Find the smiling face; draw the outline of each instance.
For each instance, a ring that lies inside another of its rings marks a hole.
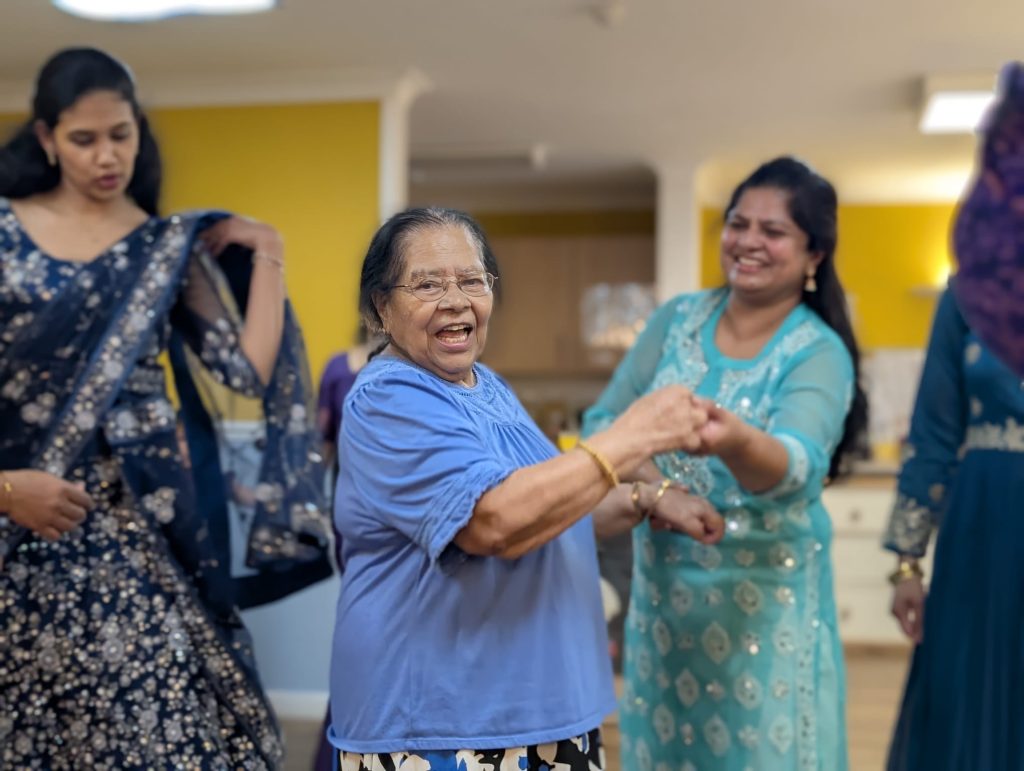
[[[114,91],[101,90],[86,93],[60,114],[58,121],[51,131],[42,121],[36,124],[37,137],[46,152],[57,160],[61,174],[61,184],[79,194],[96,201],[108,201],[124,195],[131,180],[139,147],[139,133],[137,121],[130,103]]]
[[[412,231],[406,236],[402,245],[403,265],[397,284],[413,286],[427,282],[452,282],[439,300],[423,301],[405,288],[395,287],[377,301],[378,312],[397,352],[444,380],[469,386],[475,383],[472,368],[484,350],[494,295],[468,296],[455,284],[456,280],[483,276],[485,270],[481,255],[466,229],[460,226],[431,226]]]
[[[728,213],[721,240],[721,265],[730,287],[737,295],[760,304],[801,297],[803,286],[809,271],[821,262],[822,254],[808,251],[808,236],[794,221],[789,212],[787,193],[775,187],[748,188]]]

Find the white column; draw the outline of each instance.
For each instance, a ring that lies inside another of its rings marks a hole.
[[[409,151],[410,141],[409,127],[411,107],[418,96],[432,88],[431,82],[420,71],[412,70],[399,79],[395,86],[380,100],[379,154],[379,215],[382,222],[408,205]]]
[[[656,285],[659,301],[664,301],[679,293],[696,291],[700,284],[700,211],[697,190],[698,163],[689,160],[656,163],[657,183],[656,228]]]

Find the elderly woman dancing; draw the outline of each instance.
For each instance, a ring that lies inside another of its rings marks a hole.
[[[348,397],[339,442],[340,469],[334,521],[342,535],[345,578],[338,605],[332,669],[332,722],[328,733],[343,770],[410,768],[558,768],[588,770],[604,768],[598,725],[615,706],[595,551],[595,526],[602,534],[622,531],[644,519],[664,490],[661,486],[619,484],[619,479],[662,451],[696,448],[707,415],[686,389],[675,385],[640,399],[616,421],[573,451],[559,456],[500,378],[478,362],[486,342],[498,266],[480,227],[467,215],[446,209],[414,209],[394,216],[376,233],[362,267],[361,312],[370,327],[384,331],[387,343],[363,370]],[[658,523],[709,543],[722,537],[722,521],[711,509],[698,507]]]

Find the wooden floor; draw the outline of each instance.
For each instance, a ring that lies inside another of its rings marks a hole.
[[[879,771],[883,766],[890,733],[901,693],[907,665],[907,651],[891,650],[861,650],[847,653],[848,699],[848,724],[850,748],[851,771]],[[284,726],[289,749],[289,754],[285,764],[285,771],[310,771],[316,744],[319,740],[320,723],[292,721],[285,721]],[[604,727],[604,739],[607,747],[608,771],[621,771],[618,754],[618,731],[614,716]]]

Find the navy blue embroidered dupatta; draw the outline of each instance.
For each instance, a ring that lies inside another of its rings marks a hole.
[[[232,318],[232,302],[244,311],[251,265],[245,250],[232,248],[219,265],[194,247],[196,234],[226,214],[205,212],[151,220],[91,264],[75,265],[50,258],[17,240],[26,239],[7,205],[0,207],[0,272],[0,468],[34,467],[62,477],[99,443],[120,459],[123,476],[142,501],[157,479],[172,479],[180,473],[169,461],[175,455],[174,412],[164,407],[161,374],[136,365],[154,350],[169,346],[198,495],[185,489],[174,503],[173,516],[158,522],[175,557],[197,586],[212,613],[223,619],[234,605],[249,606],[272,600],[329,575],[329,530],[311,392],[301,335],[289,305],[282,343],[271,383],[264,389],[238,349],[238,317]],[[200,362],[228,385],[259,397],[264,419],[258,490],[245,560],[256,572],[243,578],[232,576],[225,472],[220,461],[221,426],[198,397],[196,364]],[[0,517],[0,560],[23,540],[27,531]],[[140,384],[157,378],[159,396],[140,397]],[[195,351],[190,366],[185,348]]]

